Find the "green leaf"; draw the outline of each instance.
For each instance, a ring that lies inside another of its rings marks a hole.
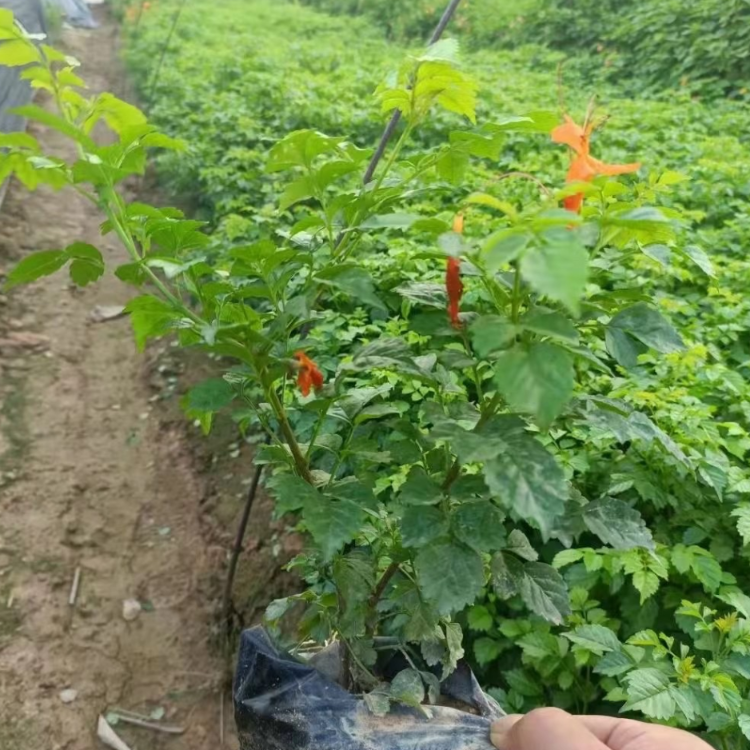
[[[375,292],[375,286],[370,275],[365,269],[356,266],[334,265],[324,272],[319,273],[316,278],[320,283],[340,289],[354,299],[382,310],[387,309]]]
[[[319,492],[307,482],[292,474],[280,472],[274,475],[266,484],[275,500],[275,508],[277,515],[281,515],[299,510],[308,504],[317,502],[320,496]]]
[[[746,545],[750,544],[750,503],[740,503],[736,508],[731,511],[730,515],[737,519],[736,524],[738,532],[743,540],[743,544]]]
[[[11,67],[17,67],[26,65],[40,61],[40,53],[31,41],[17,39],[19,40],[4,41],[0,46],[0,65]]]
[[[520,325],[522,329],[577,345],[579,338],[578,333],[572,322],[560,313],[547,311],[537,307],[521,318]]]
[[[523,564],[515,557],[506,553],[500,552],[493,556],[491,564],[492,584],[495,591],[500,598],[505,600],[517,595],[520,589],[520,583],[523,576]]]
[[[503,523],[504,516],[495,505],[485,499],[474,502],[467,502],[460,505],[452,515],[451,522],[454,535],[458,540],[480,552],[491,552],[502,548],[505,543],[505,529]]]
[[[493,274],[505,265],[519,257],[523,252],[531,240],[531,235],[525,232],[521,233],[513,229],[503,229],[489,236],[484,243],[482,249],[482,259],[487,270]]]
[[[412,505],[434,505],[441,501],[443,494],[439,485],[430,478],[427,475],[421,467],[412,467],[407,478],[406,482],[402,485],[399,497],[402,503]]]
[[[405,547],[421,547],[437,538],[445,535],[448,530],[448,520],[442,510],[429,506],[413,506],[406,507],[401,523],[402,540]]]
[[[103,258],[99,250],[89,244],[78,242],[67,247],[65,252],[72,261],[70,268],[70,276],[75,283],[80,286],[85,286],[101,277],[105,269]]]
[[[750,740],[750,714],[743,713],[739,715],[737,720],[739,728],[746,739]]]
[[[468,610],[467,617],[469,628],[474,631],[481,632],[486,632],[490,630],[494,623],[494,618],[488,609],[482,605],[475,605]]]
[[[311,198],[315,192],[315,187],[312,178],[308,176],[304,176],[288,184],[279,199],[279,210],[284,211],[296,203]]]
[[[339,500],[317,493],[317,497],[313,498],[309,494],[305,497],[303,511],[304,522],[316,542],[320,547],[325,560],[330,560],[336,552],[340,551],[346,543],[350,542],[359,530],[364,519],[364,510],[356,503],[349,500]]]
[[[661,353],[669,353],[684,350],[684,345],[679,335],[667,320],[656,310],[645,303],[639,303],[623,310],[613,317],[609,324],[609,328],[617,329],[628,334],[647,346]]]
[[[640,547],[654,549],[654,541],[639,512],[623,501],[612,498],[606,498],[586,505],[583,511],[583,518],[584,522],[591,532],[595,534],[605,543],[617,549],[625,550]]]
[[[561,551],[555,555],[552,564],[554,568],[559,569],[565,567],[581,560],[584,555],[584,551],[579,549],[567,549]]]
[[[211,378],[198,384],[191,389],[188,394],[188,400],[189,408],[199,411],[210,412],[216,412],[229,405],[234,397],[234,392],[230,384],[222,378]]]
[[[532,679],[525,670],[519,669],[512,669],[505,672],[504,676],[510,687],[521,695],[526,697],[533,698],[543,695],[543,687],[541,683],[538,679]]]
[[[464,151],[457,148],[450,148],[437,159],[436,166],[438,175],[444,180],[454,185],[460,185],[466,174],[469,164],[469,155]]]
[[[709,256],[700,247],[690,245],[692,246],[686,246],[681,252],[699,267],[705,274],[711,278],[716,278],[716,274]]]
[[[670,680],[667,675],[655,668],[643,668],[632,671],[624,677],[627,688],[628,700],[623,709],[640,711],[650,718],[664,721],[673,717],[675,710],[675,702],[670,691]]]
[[[416,707],[420,706],[425,698],[425,693],[423,681],[419,671],[410,668],[402,671],[395,676],[391,683],[390,690],[390,696],[394,700],[409,706]]]
[[[84,132],[61,117],[52,113],[37,105],[30,104],[21,107],[17,107],[11,110],[12,113],[24,118],[31,119],[49,127],[69,137],[90,151],[96,151],[96,143],[84,133]]]
[[[474,654],[477,662],[481,667],[491,663],[496,660],[503,650],[502,643],[496,639],[488,637],[480,637],[474,643]]]
[[[371,229],[390,228],[407,229],[417,222],[423,219],[422,215],[406,213],[391,213],[376,215],[370,217],[360,224],[360,229]]]
[[[551,454],[534,438],[527,433],[524,424],[517,417],[503,416],[492,419],[477,432],[462,432],[452,442],[453,449],[464,463],[484,461],[483,471],[486,483],[498,501],[509,508],[521,518],[536,524],[547,538],[556,520],[563,512],[569,489],[562,471]]]
[[[131,323],[133,328],[138,349],[143,350],[148,339],[152,337],[157,337],[164,334],[171,323],[180,317],[180,313],[174,310],[168,303],[150,295],[143,295],[132,299],[125,307],[125,312],[130,314]]]
[[[643,568],[635,571],[632,578],[633,585],[640,594],[641,605],[648,599],[655,594],[659,587],[659,580],[657,575],[648,569]]]
[[[696,553],[693,559],[692,568],[694,574],[708,592],[715,592],[721,584],[722,576],[722,571],[721,567],[714,557],[707,551],[697,548],[701,554]]]
[[[422,282],[412,281],[397,287],[394,291],[403,297],[415,303],[430,306],[444,310],[447,302],[447,297],[444,285]]]
[[[483,315],[476,318],[469,329],[474,349],[478,356],[484,358],[493,352],[504,348],[516,335],[517,329],[506,317],[497,315]]]
[[[523,278],[536,292],[562,303],[576,316],[579,312],[581,298],[585,290],[588,276],[588,254],[577,234],[565,228],[549,229],[544,235],[545,241],[540,245],[532,248],[523,255],[520,262],[520,267]]]
[[[452,542],[437,541],[419,551],[415,561],[415,566],[420,587],[425,598],[432,603],[443,616],[462,609],[476,600],[482,589],[484,582],[484,567],[480,555],[465,545]]]
[[[608,628],[600,625],[592,624],[587,624],[577,627],[574,631],[563,634],[565,638],[593,653],[598,655],[602,655],[609,652],[618,651],[621,649],[621,645],[615,633]]]
[[[366,693],[363,698],[367,707],[372,714],[380,718],[387,716],[390,710],[391,701],[389,696],[381,692],[374,691],[370,693]]]
[[[641,248],[643,253],[657,262],[664,267],[669,267],[671,258],[671,252],[670,248],[662,244],[655,244],[653,245],[648,245]]]
[[[530,562],[523,565],[523,575],[519,587],[519,592],[523,601],[532,612],[555,624],[559,625],[571,612],[567,588],[564,581],[560,575],[552,566],[537,562]]]
[[[538,554],[524,533],[518,529],[515,529],[510,532],[505,550],[514,554],[530,562],[535,562],[538,558]]]
[[[21,284],[29,283],[45,276],[51,275],[63,267],[68,260],[68,254],[62,250],[38,251],[28,256],[18,263],[9,274],[5,286],[6,290]]]
[[[574,381],[574,371],[570,354],[566,350],[547,342],[533,344],[528,348],[518,345],[500,355],[496,360],[494,381],[499,391],[512,407],[523,412],[533,414],[542,428],[547,428],[562,411],[572,396]]]
[[[628,672],[633,668],[634,664],[633,660],[623,651],[617,650],[611,650],[599,661],[594,669],[594,673],[612,677],[620,676]]]
[[[616,328],[607,327],[605,333],[606,348],[610,355],[623,367],[628,369],[633,368],[638,364],[638,356],[646,352],[649,349],[639,341],[634,338],[624,331]]]

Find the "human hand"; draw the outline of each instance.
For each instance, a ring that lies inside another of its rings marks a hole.
[[[707,743],[682,730],[625,719],[602,716],[573,716],[557,708],[544,708],[535,710],[526,715],[510,715],[493,724],[491,734],[493,745],[500,750],[712,750]]]

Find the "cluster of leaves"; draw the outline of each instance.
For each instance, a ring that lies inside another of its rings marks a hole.
[[[231,407],[238,421],[268,430],[271,442],[257,457],[276,469],[270,483],[282,513],[296,513],[314,543],[294,564],[307,581],[304,637],[345,639],[374,708],[434,695],[434,675],[447,673],[466,649],[511,710],[551,703],[606,711],[608,699],[656,717],[632,673],[645,668],[653,686],[676,685],[659,703],[658,718],[708,730],[737,746],[745,726],[747,684],[733,666],[743,644],[738,636],[702,660],[706,641],[676,613],[683,600],[697,603],[706,628],[727,605],[738,629],[746,627],[739,597],[748,539],[748,402],[744,241],[747,229],[743,173],[749,161],[736,137],[744,117],[741,110],[617,102],[618,130],[602,138],[608,157],[636,153],[653,171],[640,183],[596,182],[589,185],[582,217],[555,208],[566,190],[541,194],[532,180],[496,180],[499,168],[532,170],[551,187],[562,182],[563,155],[546,140],[557,115],[498,116],[555,95],[554,65],[545,77],[520,74],[516,90],[479,94],[478,127],[457,131],[457,117],[474,120],[475,86],[459,66],[451,43],[414,58],[378,91],[384,115],[397,105],[407,113],[405,130],[372,184],[363,188],[360,180],[379,127],[370,102],[372,79],[356,75],[353,61],[377,50],[379,68],[394,52],[366,34],[350,51],[346,71],[331,66],[346,25],[308,10],[257,5],[264,20],[281,19],[299,35],[297,61],[284,47],[238,62],[223,51],[226,18],[218,8],[187,17],[157,92],[154,113],[197,145],[164,168],[196,179],[220,229],[211,240],[178,212],[122,203],[114,192],[121,179],[145,166],[145,148],[178,145],[154,132],[137,110],[107,95],[84,100],[71,61],[45,48],[6,47],[5,63],[34,64],[25,75],[58,98],[63,118],[38,109],[26,113],[76,139],[83,157],[71,166],[41,154],[35,140],[10,141],[1,165],[28,185],[73,183],[95,196],[134,260],[116,271],[122,280],[157,289],[129,306],[139,342],[175,330],[182,344],[200,346],[237,363],[226,375],[191,392],[187,411],[209,428],[215,411]],[[29,281],[69,263],[74,280],[91,281],[103,267],[94,247],[76,246],[27,259],[10,282]],[[171,15],[163,5],[141,26],[129,52],[135,74],[147,90],[153,84],[149,68]],[[461,257],[465,288],[461,329],[448,325],[443,277],[446,256]],[[312,355],[330,383],[315,396],[301,398],[294,387],[295,350]],[[689,710],[674,665],[656,646],[629,641],[641,630],[653,630],[676,659],[695,655]],[[383,640],[412,663],[389,688],[374,682]],[[271,134],[286,124],[307,126],[330,115],[333,135],[298,130],[270,149]],[[115,146],[92,143],[89,124],[103,118],[120,135]],[[614,675],[598,670],[598,658],[615,651],[632,657],[632,665]],[[334,45],[311,66],[304,38],[312,28]],[[583,626],[594,626],[610,650],[582,648]],[[456,209],[466,211],[466,236],[449,231]],[[498,60],[484,52],[471,60],[479,71]],[[562,665],[540,654],[555,641]],[[720,117],[728,135],[705,137]],[[274,603],[271,622],[295,602]],[[685,231],[690,219],[698,222],[698,237]],[[725,699],[729,679],[740,699]],[[691,171],[689,182],[665,165]],[[337,128],[351,126],[358,145]]]
[[[541,41],[574,54],[588,53],[592,66],[601,70],[612,81],[621,83],[626,90],[642,92],[646,87],[653,92],[680,87],[705,97],[745,96],[750,85],[750,63],[746,53],[750,40],[750,8],[744,0],[697,0],[686,5],[675,0],[640,0],[627,4],[586,0],[542,0],[535,13],[528,14],[519,31],[529,41]]]

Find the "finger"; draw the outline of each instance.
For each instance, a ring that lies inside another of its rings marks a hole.
[[[709,746],[702,740],[687,732],[674,728],[657,725],[653,725],[638,721],[614,717],[598,716],[578,716],[577,718],[586,726],[588,730],[611,750],[638,750],[642,748],[668,746],[678,747],[682,750],[710,750]]]
[[[551,748],[558,750],[609,750],[587,727],[584,723],[562,710],[553,708],[536,709],[523,717],[509,716],[492,725],[491,738],[494,745],[499,750],[547,750]]]

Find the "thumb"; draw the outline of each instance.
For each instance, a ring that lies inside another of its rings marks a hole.
[[[500,750],[609,750],[606,746],[596,738],[582,722],[564,711],[554,708],[544,708],[535,710],[524,716],[508,716],[492,725],[491,738],[494,746]]]

